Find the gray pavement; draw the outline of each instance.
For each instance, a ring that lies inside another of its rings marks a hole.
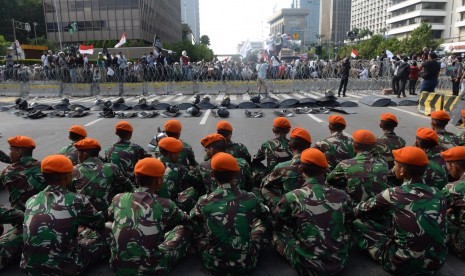
[[[8,146],[6,138],[16,135],[26,135],[32,137],[38,145],[33,155],[38,159],[57,152],[60,148],[68,144],[67,136],[69,127],[74,124],[85,125],[90,137],[100,140],[102,146],[106,147],[117,141],[114,131],[114,125],[120,120],[116,119],[101,119],[96,116],[96,112],[84,118],[45,118],[38,120],[30,120],[17,117],[7,112],[0,112],[0,128],[3,138],[0,138],[0,149],[8,153]],[[385,112],[390,112],[396,115],[400,122],[396,132],[405,139],[409,145],[414,145],[416,128],[430,125],[430,119],[416,111],[416,107],[385,107],[377,108],[359,104],[359,107],[345,109],[356,114],[344,115],[348,125],[346,131],[349,134],[358,129],[364,128],[373,131],[377,136],[383,133],[379,127],[379,116]],[[255,154],[263,141],[272,137],[272,122],[275,117],[272,110],[263,110],[264,118],[245,118],[243,109],[232,110],[228,121],[234,126],[233,140],[245,144],[248,148],[251,154]],[[215,132],[216,123],[222,118],[215,118],[207,111],[203,111],[202,117],[195,118],[177,117],[183,125],[183,129],[181,138],[192,145],[198,161],[202,160],[204,152],[199,140],[207,134]],[[314,142],[326,138],[329,134],[327,123],[328,116],[335,113],[326,114],[296,115],[290,118],[292,125],[306,128],[310,132]],[[258,267],[251,275],[295,275],[295,273],[285,260],[272,250],[268,249],[261,258]],[[352,250],[349,263],[342,275],[386,275],[367,255],[356,250]],[[134,125],[133,141],[145,147],[153,136],[158,126],[162,127],[166,118],[158,117],[151,119],[126,119]],[[208,275],[209,273],[202,267],[200,259],[194,255],[190,255],[178,265],[171,275]],[[465,270],[465,262],[449,254],[446,264],[437,275],[462,275]],[[107,275],[112,273],[106,263],[90,268],[88,275]],[[155,96],[161,101],[171,102],[182,97],[177,103],[190,101],[191,96],[174,96]],[[306,97],[321,97],[322,93],[293,93],[286,96],[276,95],[280,100],[293,96]],[[11,267],[1,272],[5,275],[16,275],[20,274],[19,268]],[[34,100],[40,103],[56,103],[61,100],[57,98],[40,98]],[[72,99],[73,102],[91,105],[96,98]],[[0,204],[8,205],[8,196],[3,190],[0,194]],[[344,100],[359,101],[363,94],[352,94],[348,93],[349,97]],[[12,103],[14,98],[0,98],[0,102]],[[127,98],[128,104],[137,102],[137,97]],[[449,125],[448,130],[458,133],[462,131]],[[241,95],[237,95],[233,102],[244,100]],[[221,95],[212,97],[212,101],[216,101]],[[4,168],[6,164],[0,163],[0,169]]]

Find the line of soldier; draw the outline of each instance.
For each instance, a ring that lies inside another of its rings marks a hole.
[[[264,142],[253,159],[244,145],[231,141],[233,126],[225,120],[217,123],[217,133],[207,135],[200,141],[206,152],[205,161],[198,165],[190,145],[180,139],[182,124],[176,120],[167,120],[163,128],[167,137],[159,140],[159,158],[153,158],[141,147],[131,142],[133,127],[125,120],[116,124],[115,131],[120,140],[105,150],[104,158],[98,157],[102,147],[97,140],[87,137],[87,131],[81,126],[72,126],[69,130],[70,145],[39,162],[32,157],[36,143],[29,137],[17,136],[8,139],[11,155],[0,154],[1,162],[12,163],[0,174],[0,187],[8,189],[11,208],[0,207],[0,224],[12,224],[12,228],[0,237],[0,268],[19,262],[21,269],[31,275],[79,275],[93,264],[109,258],[111,267],[117,275],[166,274],[189,252],[191,245],[200,254],[206,268],[214,274],[241,274],[251,271],[256,267],[260,252],[270,244],[286,259],[300,275],[336,274],[347,265],[349,250],[354,247],[364,250],[386,271],[396,274],[430,273],[441,269],[449,250],[461,258],[465,258],[465,138],[445,131],[450,116],[442,110],[431,113],[431,128],[419,128],[416,134],[415,148],[408,146],[394,131],[399,123],[395,115],[387,113],[380,116],[380,127],[385,134],[377,138],[369,130],[356,130],[351,137],[345,135],[346,121],[342,116],[335,115],[328,117],[330,136],[312,146],[311,134],[300,126],[292,129],[289,119],[278,117],[273,123],[274,138]]]

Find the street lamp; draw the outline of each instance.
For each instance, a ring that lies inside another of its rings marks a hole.
[[[37,45],[37,39],[36,28],[38,24],[37,22],[33,22],[34,31],[35,39],[35,45]]]

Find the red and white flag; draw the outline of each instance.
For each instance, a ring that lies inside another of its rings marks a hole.
[[[355,49],[352,49],[351,56],[352,58],[356,58],[359,54]]]
[[[91,56],[94,52],[94,46],[92,45],[88,46],[79,44],[79,52],[82,54],[91,54]]]
[[[126,43],[126,33],[124,33],[121,38],[119,42],[116,44],[114,48],[118,48],[122,46],[122,45]]]

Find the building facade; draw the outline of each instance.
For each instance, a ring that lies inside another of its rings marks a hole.
[[[200,41],[200,21],[199,4],[199,0],[181,0],[181,17],[182,23],[184,23],[188,25],[191,31],[192,39],[197,45]]]
[[[301,40],[305,42],[309,40],[308,36],[307,17],[310,12],[306,9],[281,9],[276,12],[269,18],[268,22],[270,25],[270,33],[274,35],[281,34],[286,34],[290,35],[292,40]]]
[[[351,6],[352,0],[322,0],[320,6],[320,35],[323,35],[322,41],[332,41],[338,43],[343,43],[347,38],[347,33],[350,29],[351,19]]]
[[[465,0],[458,0],[460,1],[455,0],[456,4],[454,8],[453,9],[455,20],[453,20],[455,29],[455,32],[451,38],[446,41],[449,42],[454,42],[465,41]]]
[[[303,8],[308,10],[309,14],[307,17],[307,24],[308,32],[306,36],[307,38],[307,42],[313,43],[318,41],[317,35],[321,34],[320,33],[320,2],[323,0],[295,0],[294,8]]]
[[[181,9],[180,0],[123,0],[43,0],[47,34],[47,39],[54,42],[62,41],[65,42],[78,42],[83,43],[94,40],[119,40],[124,32],[127,40],[143,40],[147,42],[153,42],[154,35],[159,36],[163,42],[176,42],[182,40],[181,13]],[[68,26],[75,22],[77,23],[77,31],[71,35],[68,31]]]
[[[369,1],[363,0],[352,0],[351,11],[351,29],[357,28],[360,30],[367,29],[371,31],[375,34],[380,34],[385,35],[388,29],[387,23],[386,23],[390,16],[388,12],[389,0],[373,0]]]

